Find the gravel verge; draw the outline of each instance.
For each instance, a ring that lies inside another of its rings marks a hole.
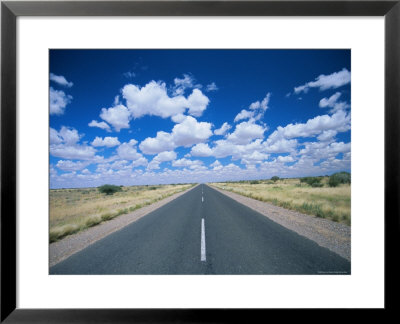
[[[244,205],[245,205],[258,212],[279,224],[297,233],[314,241],[321,246],[327,248],[348,260],[351,261],[351,227],[347,225],[316,217],[304,214],[273,205],[269,203],[260,201],[228,191],[220,189],[214,186],[210,186],[214,189]]]
[[[111,220],[87,229],[81,232],[68,236],[61,240],[50,244],[49,249],[49,265],[50,267],[69,257],[73,254],[85,248],[91,244],[124,227],[146,215],[184,194],[198,186],[195,186],[187,190],[175,194],[171,196],[147,206],[145,206],[131,213],[127,214],[121,215]]]

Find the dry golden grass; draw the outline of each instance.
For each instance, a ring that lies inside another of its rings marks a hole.
[[[114,193],[113,195],[106,195],[99,192],[97,188],[75,189],[58,189],[50,190],[50,242],[56,241],[66,236],[108,220],[123,214],[125,214],[187,189],[193,186],[192,184],[180,185],[137,186],[123,187],[121,192]]]
[[[323,187],[312,187],[304,183],[300,183],[300,179],[289,179],[279,180],[275,183],[272,181],[261,181],[257,184],[251,184],[249,181],[243,182],[213,183],[214,186],[262,201],[269,202],[275,205],[323,218],[326,218],[331,220],[349,225],[351,224],[351,185],[345,184],[332,188],[327,186],[328,177],[322,179]]]

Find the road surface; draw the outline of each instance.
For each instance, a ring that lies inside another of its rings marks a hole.
[[[176,199],[116,232],[98,241],[50,268],[50,274],[350,274],[350,262],[327,249],[319,246],[314,242],[272,221],[266,217],[226,196],[206,185],[201,184]]]

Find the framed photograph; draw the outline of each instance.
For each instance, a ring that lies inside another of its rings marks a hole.
[[[160,322],[235,321],[239,308],[242,315],[274,309],[353,308],[393,309],[394,301],[389,297],[398,283],[392,263],[399,230],[398,223],[399,104],[400,4],[396,1],[132,1],[123,2],[3,1],[1,7],[1,161],[1,322]]]

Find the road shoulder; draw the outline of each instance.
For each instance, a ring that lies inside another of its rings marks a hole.
[[[273,221],[297,233],[314,241],[321,246],[327,248],[351,262],[351,227],[344,224],[337,223],[332,221],[303,214],[295,211],[289,210],[247,197],[228,191],[222,190],[211,185],[210,187],[269,218]]]

